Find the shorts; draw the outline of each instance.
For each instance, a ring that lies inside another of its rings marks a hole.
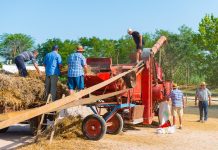
[[[75,90],[77,87],[77,90],[81,90],[84,89],[84,76],[82,75],[83,76],[75,77],[68,77],[68,83],[67,84],[69,89],[71,90]]]
[[[143,49],[143,44],[141,47],[139,44],[137,45],[136,46],[137,51],[139,49],[143,50],[141,49]]]
[[[173,106],[172,109],[172,115],[175,116],[178,114],[178,116],[181,116],[179,117],[183,116],[183,108],[181,107],[177,107]]]

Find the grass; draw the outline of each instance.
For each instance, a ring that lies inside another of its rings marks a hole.
[[[196,90],[198,87],[196,86],[189,86],[186,88],[185,86],[181,86],[181,88],[180,88],[186,96],[187,93],[187,96],[195,96]],[[212,94],[212,96],[218,96],[218,88],[216,87],[207,87],[210,91]]]

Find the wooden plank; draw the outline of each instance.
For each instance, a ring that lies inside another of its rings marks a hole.
[[[102,95],[98,96],[93,96],[89,98],[80,99],[77,101],[70,102],[70,103],[55,109],[52,111],[60,111],[64,109],[66,109],[70,107],[74,107],[75,106],[88,104],[94,101],[95,101],[107,98],[118,95],[122,93],[126,92],[130,89],[126,89],[124,90],[118,91]],[[29,112],[31,110],[29,109],[27,110],[20,111],[5,113],[0,115],[0,122],[4,121],[8,119],[10,119],[19,115],[22,115]],[[33,109],[35,109],[34,107]]]
[[[56,111],[62,111],[60,110],[66,109],[70,107],[74,107],[75,106],[88,104],[93,102],[94,101],[95,101],[107,98],[118,95],[122,93],[126,92],[131,89],[125,89],[123,90],[122,90],[106,94],[98,96],[94,96],[89,98],[85,98],[77,101],[74,101],[66,105],[60,107],[55,110]]]
[[[0,122],[1,122],[8,119],[12,118],[20,114],[22,114],[27,112],[30,110],[20,110],[22,111],[17,111],[11,112],[0,114]]]
[[[16,117],[10,118],[1,122],[0,123],[0,129],[13,125],[17,123],[22,122],[24,121],[40,115],[44,113],[47,113],[53,111],[58,108],[67,104],[73,101],[78,100],[82,97],[91,93],[109,84],[124,76],[133,71],[135,71],[139,68],[137,67],[117,75],[105,81],[93,86],[86,89],[78,92],[66,97],[59,100],[53,102],[47,105],[42,106],[37,108],[31,109],[25,113],[14,116]],[[79,104],[82,103],[80,100]],[[95,102],[94,99],[93,102]]]

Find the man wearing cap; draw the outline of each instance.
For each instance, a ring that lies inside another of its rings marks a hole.
[[[209,101],[209,107],[211,104],[211,92],[206,88],[206,84],[205,82],[201,82],[200,87],[196,90],[195,101],[195,105],[197,105],[197,101],[199,101],[198,106],[199,106],[200,118],[199,122],[203,122],[202,123],[207,121],[208,117],[208,99]]]
[[[26,51],[21,53],[17,56],[15,58],[15,63],[19,71],[19,75],[23,77],[26,77],[28,74],[26,69],[25,62],[27,62],[31,60],[35,68],[41,77],[41,73],[40,71],[37,63],[36,62],[36,58],[38,55],[38,51],[36,50],[32,51]]]
[[[71,54],[68,59],[68,83],[69,93],[72,94],[77,87],[77,90],[81,90],[84,89],[84,71],[87,72],[87,69],[86,60],[82,53],[84,52],[84,50],[82,46],[77,46],[77,50],[76,52]]]
[[[142,36],[139,32],[135,31],[133,31],[133,30],[129,28],[127,32],[128,32],[129,35],[133,35],[132,36],[136,45],[136,52],[137,50],[136,55],[136,62],[139,62],[141,58],[142,50],[144,45],[144,41]]]
[[[182,91],[178,89],[178,87],[176,83],[173,83],[173,89],[170,94],[170,98],[172,102],[172,109],[173,121],[173,125],[177,124],[176,123],[176,115],[180,116],[179,117],[179,122],[180,124],[179,129],[182,129],[182,123],[183,109],[185,105],[184,104],[185,100],[184,102],[184,96]]]
[[[44,63],[46,76],[45,85],[46,91],[46,95],[51,94],[53,102],[55,100],[56,100],[57,85],[58,79],[59,74],[60,76],[60,72],[62,65],[62,60],[60,54],[58,52],[59,48],[56,44],[52,49],[52,52],[51,52],[47,54],[46,55],[44,59]]]

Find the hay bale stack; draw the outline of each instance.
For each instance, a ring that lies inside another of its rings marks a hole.
[[[37,73],[32,71],[31,70],[28,77],[24,78],[17,75],[11,75],[3,73],[0,73],[0,105],[2,106],[6,106],[14,108],[14,110],[19,110],[39,106],[45,103],[45,77],[41,78],[39,78]],[[67,87],[59,82],[58,85],[57,97],[59,100],[62,96],[62,94],[68,95],[67,94]]]
[[[1,105],[5,105],[11,107],[15,107],[13,106],[19,107],[23,107],[25,108],[32,103],[34,103],[44,99],[44,93],[45,89],[44,84],[41,80],[27,77],[27,78],[20,77],[12,75],[0,74],[0,103]]]

